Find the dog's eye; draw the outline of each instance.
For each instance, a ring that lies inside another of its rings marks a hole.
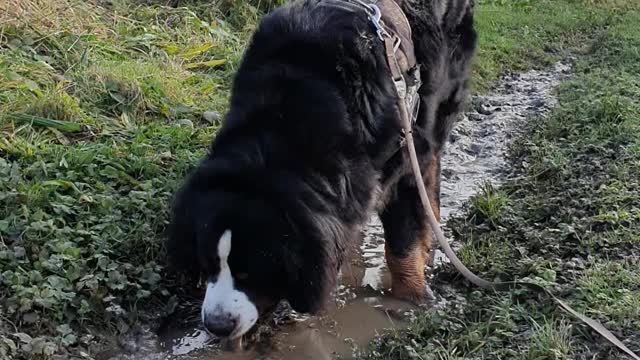
[[[248,277],[248,273],[237,273],[235,277],[239,280],[243,281],[244,279],[245,281]]]

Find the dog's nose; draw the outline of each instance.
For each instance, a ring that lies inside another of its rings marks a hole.
[[[230,316],[207,316],[204,320],[204,325],[208,331],[215,335],[219,337],[227,337],[231,335],[235,329],[237,324],[236,320]]]

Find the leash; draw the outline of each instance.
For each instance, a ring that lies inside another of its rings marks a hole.
[[[360,0],[354,1],[368,9],[369,17],[376,29],[376,33],[385,45],[387,60],[396,89],[399,101],[397,103],[399,110],[403,129],[404,143],[408,152],[411,166],[417,187],[419,196],[427,218],[428,223],[444,252],[458,272],[475,285],[486,290],[492,290],[497,292],[508,291],[520,288],[525,288],[538,293],[543,293],[547,295],[562,309],[580,321],[586,324],[612,344],[635,360],[640,360],[639,356],[632,351],[613,334],[597,321],[579,313],[544,287],[534,283],[515,280],[511,282],[494,282],[488,281],[476,275],[461,262],[446,239],[434,214],[424,183],[420,168],[413,137],[413,123],[417,115],[416,109],[418,96],[417,90],[420,86],[420,79],[414,77],[414,83],[408,87],[396,54],[399,47],[400,38],[382,24],[380,8],[375,4],[367,4]],[[398,9],[402,11],[394,0],[388,0]],[[416,86],[415,96],[411,90],[412,86]],[[411,28],[405,16],[406,27]],[[413,72],[419,74],[419,70]]]

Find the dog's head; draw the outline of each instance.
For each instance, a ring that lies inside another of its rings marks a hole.
[[[276,198],[284,196],[278,204],[271,201],[273,197],[242,189],[241,179],[227,180],[210,167],[201,165],[186,183],[176,198],[167,246],[168,255],[175,266],[199,276],[207,281],[206,290],[202,308],[202,319],[205,326],[210,332],[221,337],[239,337],[246,333],[255,323],[262,311],[282,300],[287,300],[296,311],[314,313],[320,309],[334,285],[337,277],[339,255],[336,248],[334,227],[323,217],[317,215],[304,206],[296,206],[292,198],[286,199],[287,195],[275,195]],[[252,182],[268,182],[267,178],[252,178]]]

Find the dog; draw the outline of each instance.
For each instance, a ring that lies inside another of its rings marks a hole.
[[[347,248],[358,243],[362,229],[374,211],[379,214],[386,238],[385,255],[392,280],[391,293],[399,298],[417,302],[423,301],[426,287],[424,269],[429,260],[432,239],[405,151],[401,147],[401,124],[397,112],[398,96],[390,75],[384,48],[366,12],[322,4],[327,0],[300,0],[279,8],[263,18],[253,36],[234,79],[229,110],[209,152],[188,177],[175,198],[167,245],[168,256],[177,268],[208,280],[202,308],[202,321],[207,330],[220,337],[238,338],[251,329],[264,309],[284,299],[298,312],[315,314],[322,309],[336,285]],[[415,53],[423,83],[419,91],[420,105],[413,131],[424,179],[437,218],[439,215],[440,158],[452,127],[468,93],[469,69],[477,45],[473,21],[473,0],[396,0],[410,22]]]

